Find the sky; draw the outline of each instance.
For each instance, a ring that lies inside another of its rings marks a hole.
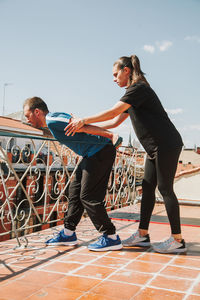
[[[45,100],[49,107],[50,111],[61,111],[73,114],[80,117],[86,117],[110,108],[118,101],[125,92],[124,88],[120,88],[113,82],[112,71],[113,63],[120,57],[135,54],[139,57],[142,69],[151,86],[155,90],[170,118],[182,136],[186,148],[200,146],[200,82],[199,78],[200,60],[200,0],[64,0],[0,0],[0,113],[5,115],[22,110],[23,101],[28,97],[37,96]],[[129,135],[133,140],[137,140],[129,118],[115,129],[124,139],[124,146],[128,143]]]

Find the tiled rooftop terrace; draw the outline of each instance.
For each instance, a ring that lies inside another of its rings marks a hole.
[[[79,244],[75,247],[46,247],[44,241],[53,234],[59,231],[61,227],[56,227],[32,234],[28,237],[29,243],[27,248],[16,248],[17,244],[15,239],[0,243],[0,257],[1,261],[0,272],[0,300],[22,300],[27,299],[31,300],[42,299],[70,300],[74,299],[101,300],[114,300],[121,299],[152,300],[179,299],[196,300],[200,299],[200,227],[198,221],[200,213],[200,207],[181,206],[182,223],[186,223],[181,228],[188,247],[187,253],[178,255],[156,253],[150,248],[124,248],[120,251],[98,252],[92,252],[87,249],[87,244],[96,239],[99,235],[93,227],[88,218],[83,218],[77,229]],[[170,232],[169,225],[163,222],[165,210],[162,204],[157,204],[154,211],[154,220],[150,225],[151,242],[162,240],[169,236]],[[138,222],[117,219],[117,214],[114,221],[121,239],[127,238],[138,226]],[[135,212],[135,208],[130,207],[118,210],[119,216]]]

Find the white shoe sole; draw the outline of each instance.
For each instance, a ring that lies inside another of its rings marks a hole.
[[[78,241],[75,241],[71,242],[67,242],[53,243],[44,243],[48,246],[70,246],[77,245]]]
[[[99,252],[106,251],[119,250],[123,248],[123,246],[121,243],[120,245],[116,245],[108,247],[100,248],[88,248],[88,250],[93,251],[98,251]]]
[[[174,253],[182,253],[187,251],[187,248],[176,249],[172,250],[163,250],[157,249],[153,247],[153,250],[156,252],[167,254]]]
[[[126,247],[135,247],[133,246],[138,247],[136,246],[143,247],[147,247],[151,246],[151,243],[150,242],[146,242],[134,243],[126,243],[122,241],[122,245]]]

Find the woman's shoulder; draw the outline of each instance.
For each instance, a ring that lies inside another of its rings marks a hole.
[[[142,81],[139,81],[133,84],[128,87],[127,86],[126,93],[126,94],[139,93],[137,92],[141,93],[145,93],[145,94],[151,91],[152,90],[151,88],[146,82]]]
[[[151,88],[149,84],[144,81],[140,80],[132,84],[129,88],[136,88],[134,89],[139,88]]]

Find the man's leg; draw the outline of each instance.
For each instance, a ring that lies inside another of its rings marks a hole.
[[[114,236],[116,231],[115,227],[108,216],[104,203],[105,196],[108,182],[111,170],[114,162],[115,156],[116,151],[112,145],[108,145],[100,151],[91,157],[84,159],[82,167],[83,167],[82,174],[81,191],[80,196],[82,203],[95,227],[98,231],[104,233],[103,238],[105,239],[105,246],[97,249],[90,245],[87,247],[91,250],[97,251],[114,250],[122,248],[121,242],[118,236]],[[112,237],[115,241],[111,241]],[[109,247],[106,243],[109,242]]]
[[[81,182],[82,178],[82,160],[79,164],[79,165],[75,173],[75,175],[72,181],[69,186],[69,197],[68,210],[65,216],[64,221],[64,227],[72,231],[75,231],[78,224],[79,223],[84,211],[84,208],[81,201],[80,200]]]
[[[65,216],[64,221],[64,229],[60,231],[58,235],[55,237],[51,239],[46,242],[47,245],[73,245],[77,244],[77,240],[75,232],[76,227],[78,224],[82,216],[84,209],[80,199],[81,182],[82,174],[81,163],[80,163],[75,173],[74,178],[70,184],[69,189],[69,198],[68,209]]]

